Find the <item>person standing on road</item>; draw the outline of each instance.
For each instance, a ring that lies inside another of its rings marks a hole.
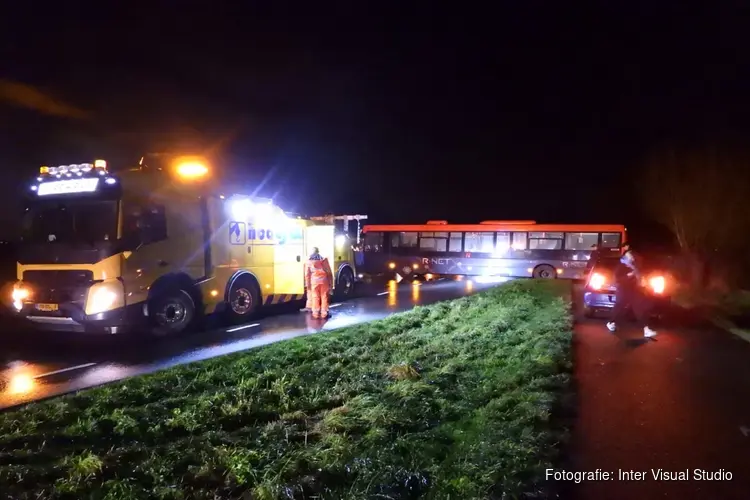
[[[628,246],[615,270],[616,298],[612,319],[606,325],[610,332],[615,332],[618,324],[625,319],[628,307],[632,310],[639,324],[643,324],[644,338],[654,338],[658,334],[649,324],[651,313],[651,301],[641,285],[643,277],[632,252]]]
[[[317,247],[315,247],[312,254],[306,263],[305,268],[305,283],[308,294],[311,294],[311,306],[313,318],[328,317],[329,313],[329,295],[333,282],[333,277],[330,265],[327,259],[321,256]]]
[[[590,271],[596,264],[600,257],[601,253],[597,244],[591,245],[591,252],[586,267],[586,271]]]

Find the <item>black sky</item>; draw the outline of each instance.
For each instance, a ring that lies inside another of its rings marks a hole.
[[[114,165],[135,161],[146,151],[218,151],[224,172],[243,175],[249,186],[266,177],[266,189],[282,194],[290,210],[366,212],[376,221],[531,219],[542,221],[631,222],[639,219],[631,207],[634,172],[649,152],[669,144],[744,137],[750,125],[749,11],[714,2],[712,9],[690,10],[680,2],[602,2],[564,8],[561,2],[500,2],[496,8],[472,9],[449,3],[441,10],[432,2],[396,8],[386,2],[349,2],[346,8],[321,7],[321,2],[211,2],[160,2],[129,2],[125,8],[33,2],[26,12],[6,7],[0,23],[0,79],[27,84],[87,113],[86,118],[62,118],[0,101],[0,171],[9,178],[0,188],[4,225],[12,227],[19,189],[41,164],[63,164],[104,156]]]

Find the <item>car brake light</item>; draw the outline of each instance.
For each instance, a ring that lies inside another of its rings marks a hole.
[[[665,278],[662,276],[654,276],[649,279],[649,284],[654,293],[658,294],[662,294],[665,289]]]
[[[593,273],[589,280],[588,286],[594,290],[598,290],[602,288],[606,282],[605,277],[601,274],[597,273]]]

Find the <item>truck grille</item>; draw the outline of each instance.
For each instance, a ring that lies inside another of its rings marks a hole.
[[[77,302],[81,303],[85,300],[86,292],[93,282],[93,272],[85,270],[34,270],[32,271],[24,271],[22,280],[31,286],[33,293],[33,301],[37,303],[56,303]]]

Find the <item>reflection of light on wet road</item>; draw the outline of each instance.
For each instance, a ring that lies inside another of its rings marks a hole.
[[[471,292],[473,289],[473,281],[471,280],[467,280],[465,286],[467,292]]]
[[[129,377],[140,373],[139,366],[127,366],[115,364],[105,364],[87,371],[77,379],[83,386],[94,386]]]
[[[31,375],[22,373],[23,374],[19,374],[13,375],[8,385],[8,393],[15,395],[24,394],[30,392],[34,387],[35,383],[34,379]]]
[[[412,302],[416,304],[419,301],[420,297],[420,283],[416,281],[412,284]]]
[[[253,327],[260,325],[258,323],[254,323],[252,324],[244,325],[228,329],[226,333],[230,333],[242,330]]]
[[[397,284],[395,280],[390,280],[388,283],[388,298],[387,305],[390,307],[395,307],[397,304]]]
[[[10,362],[11,372],[7,383],[4,392],[9,395],[16,396],[23,395],[38,391],[45,384],[41,379],[52,376],[86,368],[96,365],[96,363],[88,363],[59,369],[42,373],[35,373],[40,371],[41,366],[37,365],[20,362]]]
[[[331,330],[359,324],[365,321],[371,321],[379,319],[382,319],[383,315],[374,313],[372,314],[361,313],[356,315],[347,315],[335,316],[326,322],[322,329],[323,330]]]
[[[75,370],[86,368],[94,365],[97,363],[87,363],[83,364],[69,367],[38,375],[35,376],[35,378],[40,378],[60,374]]]
[[[478,276],[474,278],[475,283],[490,284],[497,284],[504,283],[513,279],[509,277],[497,276]]]

